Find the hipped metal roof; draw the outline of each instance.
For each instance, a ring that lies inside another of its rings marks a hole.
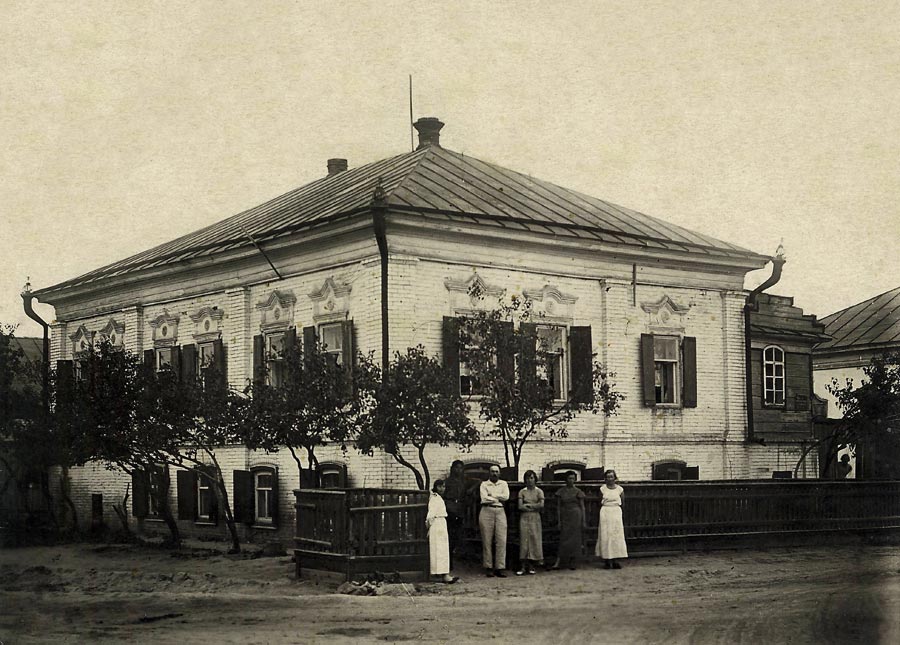
[[[764,262],[768,257],[635,211],[434,145],[324,177],[217,223],[63,283],[37,291],[37,295],[155,267],[174,264],[284,237],[309,227],[367,211],[372,204],[374,191],[379,182],[385,191],[387,210],[415,213],[430,218],[470,221],[518,230],[596,240],[621,245]]]
[[[827,316],[820,321],[825,324],[825,331],[832,339],[816,346],[815,352],[819,353],[861,349],[900,347],[900,287],[894,289]]]

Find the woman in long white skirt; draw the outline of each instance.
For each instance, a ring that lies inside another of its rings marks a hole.
[[[459,579],[450,575],[449,539],[446,519],[447,513],[443,498],[444,488],[444,480],[435,480],[428,506],[428,511],[426,517],[426,524],[428,528],[430,571],[432,576],[440,576],[442,581],[446,583],[454,583]]]
[[[614,470],[607,470],[604,474],[606,484],[600,488],[602,496],[596,554],[604,560],[607,569],[620,569],[622,565],[617,561],[628,557],[622,515],[623,488],[617,484],[617,477]]]

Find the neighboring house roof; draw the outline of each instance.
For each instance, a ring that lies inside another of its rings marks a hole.
[[[832,314],[822,319],[825,326],[825,331],[832,339],[816,346],[815,353],[819,354],[851,350],[887,348],[895,347],[900,348],[900,287],[894,289]]]
[[[29,337],[22,337],[12,336],[10,340],[11,347],[21,349],[26,360],[30,362],[41,362],[43,355],[43,341],[41,338]]]
[[[427,218],[459,219],[519,230],[578,237],[624,245],[765,262],[768,257],[623,207],[434,145],[417,150],[324,177],[267,202],[195,232],[49,288],[36,291],[36,295],[157,266],[172,264],[276,239],[310,227],[368,211],[372,207],[374,191],[380,182],[388,210],[415,213]]]

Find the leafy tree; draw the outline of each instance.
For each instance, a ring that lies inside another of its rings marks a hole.
[[[245,442],[251,449],[263,449],[270,452],[286,447],[297,464],[298,473],[302,474],[304,455],[309,470],[317,474],[318,460],[315,449],[330,443],[340,445],[343,450],[352,436],[358,419],[371,399],[373,384],[372,362],[370,357],[360,357],[353,368],[339,364],[320,344],[313,350],[304,353],[298,342],[284,349],[283,364],[285,383],[280,388],[260,382],[253,385],[251,411],[242,433]]]
[[[840,450],[847,448],[857,454],[864,451],[869,472],[865,475],[878,478],[900,476],[900,351],[874,357],[867,366],[863,368],[864,377],[858,386],[849,378],[842,384],[835,378],[826,388],[836,399],[838,408],[843,412],[843,418],[835,424],[832,433],[816,442],[806,450],[795,468],[795,472],[810,451],[824,443],[828,446],[826,457],[820,467],[823,477],[828,470]]]
[[[499,298],[496,308],[479,310],[459,322],[459,361],[466,366],[471,385],[469,396],[479,395],[477,403],[479,415],[490,429],[489,434],[500,437],[503,445],[507,467],[518,469],[523,449],[527,442],[544,434],[553,438],[567,437],[567,425],[578,413],[587,412],[609,416],[615,413],[624,396],[615,390],[611,374],[595,358],[595,353],[579,357],[589,363],[587,381],[571,383],[567,391],[562,391],[565,378],[562,358],[568,350],[561,337],[562,328],[543,322],[541,316],[534,315],[531,301],[517,296]],[[483,295],[475,290],[470,294],[479,299]],[[583,349],[590,353],[590,346]]]
[[[412,471],[421,490],[430,489],[430,472],[424,450],[429,443],[444,446],[455,444],[467,449],[478,441],[478,432],[468,415],[468,406],[458,395],[455,383],[438,360],[425,354],[424,347],[408,348],[405,354],[396,353],[381,378],[377,379],[377,368],[370,366],[375,381],[380,381],[374,391],[374,405],[369,413],[363,416],[356,447],[363,453],[371,454],[376,447],[389,454],[399,463]],[[403,451],[410,446],[416,451],[418,466],[407,459]]]

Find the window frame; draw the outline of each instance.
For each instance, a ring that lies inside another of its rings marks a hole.
[[[285,344],[288,333],[284,330],[264,332],[264,347],[265,381],[268,386],[278,388],[284,386],[286,377],[284,364]],[[280,342],[280,351],[273,351],[272,347],[273,343],[277,338]]]
[[[253,478],[253,525],[270,527],[276,525],[276,508],[278,501],[274,494],[277,488],[277,484],[273,481],[267,488],[261,488],[259,484],[259,478],[262,476],[267,476],[275,480],[277,479],[277,470],[271,467],[257,467],[250,470]],[[259,494],[262,490],[267,492],[266,498],[269,512],[269,516],[261,516],[259,510]]]
[[[175,349],[174,346],[159,346],[153,348],[154,352],[154,361],[155,371],[158,373],[163,371],[162,354],[167,351],[168,354],[168,367],[170,371],[175,371],[174,360]]]
[[[681,390],[683,386],[683,376],[682,337],[674,334],[653,334],[654,366],[654,376],[656,396],[655,407],[666,408],[678,408],[682,406],[683,396]],[[671,367],[672,381],[671,389],[672,393],[672,401],[660,400],[660,386],[656,385],[660,371],[660,364]],[[672,340],[675,345],[675,359],[660,358],[657,353],[657,340]]]
[[[324,354],[338,366],[343,366],[344,350],[343,344],[344,336],[344,326],[343,321],[335,321],[321,323],[316,326],[316,335]],[[326,330],[331,331],[336,330],[337,345],[333,347],[325,342],[325,336]]]
[[[207,473],[201,469],[197,469],[196,474],[196,480],[195,501],[196,505],[195,522],[203,524],[216,524],[217,518],[214,513],[216,505],[215,500],[215,491]],[[204,490],[209,494],[209,511],[205,516],[202,512],[202,501]]]
[[[535,351],[537,356],[541,357],[536,366],[538,381],[544,381],[541,372],[546,370],[547,357],[553,355],[559,362],[559,369],[560,383],[554,389],[554,401],[562,403],[568,400],[571,383],[571,370],[569,332],[569,325],[562,323],[535,323],[536,343]],[[560,344],[557,351],[547,351],[542,348],[541,330],[554,329],[560,331]]]
[[[162,515],[158,506],[158,501],[164,470],[168,467],[164,464],[153,464],[148,472],[147,491],[147,519],[162,519]]]
[[[764,407],[783,409],[786,407],[787,392],[786,387],[786,353],[782,347],[777,345],[767,345],[763,349],[761,357],[762,401]],[[771,349],[774,358],[776,352],[780,353],[780,360],[766,358]],[[767,369],[770,365],[772,369],[772,375],[767,374]],[[773,401],[769,401],[769,392],[773,393]],[[777,369],[780,365],[781,375],[777,375]],[[777,402],[777,396],[780,392],[781,402]],[[781,385],[780,390],[776,387],[779,380]],[[771,378],[772,388],[770,389],[768,383]]]
[[[480,347],[480,344],[469,343],[464,345],[461,336],[462,330],[468,319],[464,316],[458,316],[460,337],[458,337],[459,353],[458,368],[459,388],[460,396],[472,399],[476,399],[480,398],[485,394],[482,386],[475,387],[477,382],[471,375],[469,366],[467,361],[463,358],[467,349],[476,348]],[[468,379],[469,389],[468,393],[463,387],[463,378]],[[491,359],[496,363],[496,355]]]

